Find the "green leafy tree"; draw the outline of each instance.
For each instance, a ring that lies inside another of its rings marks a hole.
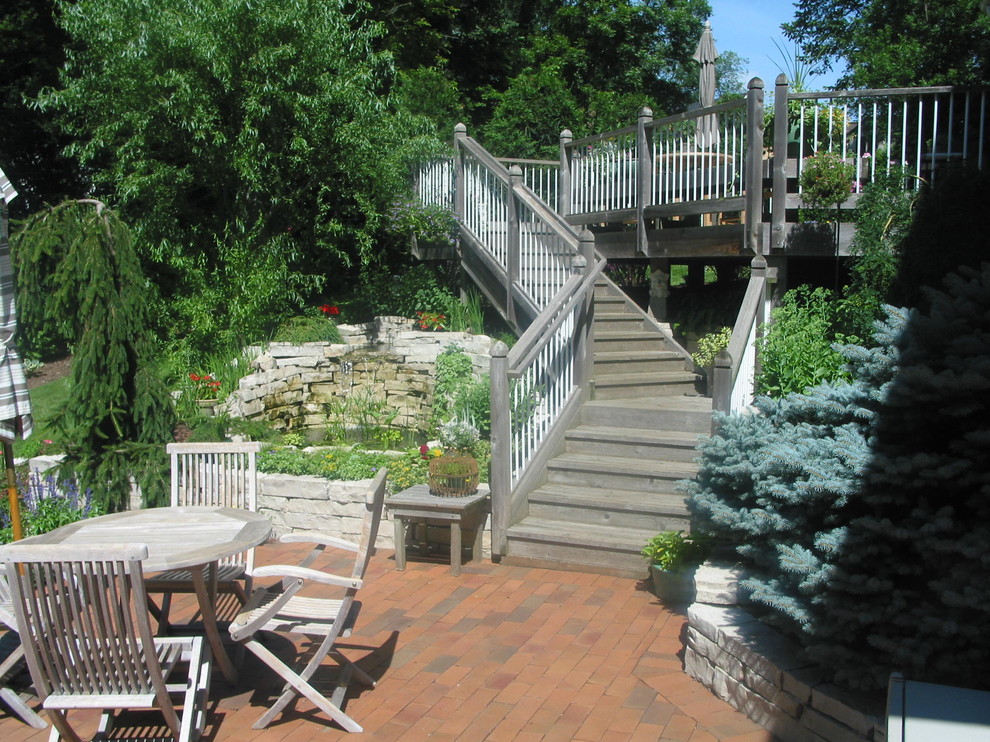
[[[0,166],[15,185],[20,197],[11,203],[11,215],[16,218],[25,216],[48,203],[57,203],[69,195],[81,192],[81,176],[76,165],[61,153],[70,140],[59,132],[49,117],[29,104],[42,88],[56,83],[59,69],[64,60],[65,33],[56,25],[53,13],[54,0],[5,0],[0,6],[0,69],[4,71],[0,90],[0,119],[3,123],[3,133],[0,137]]]
[[[157,348],[151,331],[145,281],[130,231],[115,213],[96,200],[67,201],[31,216],[11,242],[19,279],[17,300],[22,320],[29,325],[54,316],[64,319],[74,351],[68,398],[53,422],[67,448],[67,467],[79,476],[81,486],[93,489],[95,504],[105,512],[125,508],[130,492],[129,474],[135,476],[148,502],[164,504],[167,463],[163,447],[172,437],[174,418],[168,393],[155,371]]]
[[[975,84],[990,80],[990,18],[971,0],[805,0],[797,0],[794,21],[783,24],[784,34],[801,45],[812,72],[828,71],[838,57],[844,63],[846,72],[836,86],[875,88],[920,85]]]
[[[402,156],[425,130],[418,121],[390,116],[382,93],[391,73],[390,57],[374,48],[382,30],[364,17],[369,7],[362,2],[287,0],[85,0],[59,3],[61,23],[72,42],[59,88],[47,91],[38,102],[78,141],[68,150],[92,173],[95,192],[118,205],[135,229],[141,255],[161,293],[157,313],[165,329],[175,335],[190,333],[199,346],[263,334],[265,321],[290,312],[329,275],[343,281],[343,273],[375,254],[375,235],[390,197],[405,183]]]

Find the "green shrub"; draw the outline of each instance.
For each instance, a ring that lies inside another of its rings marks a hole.
[[[770,323],[764,326],[765,335],[758,343],[760,370],[757,380],[757,392],[776,397],[798,392],[825,381],[847,378],[843,357],[832,347],[835,342],[857,342],[855,337],[845,335],[838,330],[840,304],[827,289],[801,286],[786,293],[780,305],[773,310]]]
[[[697,352],[691,356],[696,365],[700,367],[707,367],[713,365],[719,352],[728,347],[731,338],[732,328],[728,327],[723,327],[717,331],[704,335],[699,339]]]
[[[327,317],[319,316],[296,316],[283,321],[276,329],[272,336],[272,342],[285,342],[295,344],[310,342],[341,343],[342,338],[335,322]]]
[[[59,479],[51,474],[44,475],[33,472],[18,477],[18,489],[21,498],[20,509],[22,530],[25,537],[45,533],[67,524],[102,514],[102,510],[94,504],[91,490],[80,491],[77,481],[73,479]],[[4,496],[0,502],[0,543],[9,543],[13,536],[13,527],[10,519],[8,498]]]

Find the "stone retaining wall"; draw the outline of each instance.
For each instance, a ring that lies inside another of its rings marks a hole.
[[[340,325],[343,344],[307,343],[302,344],[276,343],[254,349],[258,355],[251,364],[254,371],[240,380],[239,388],[218,408],[229,416],[267,422],[277,429],[291,431],[326,427],[328,410],[352,404],[383,404],[389,412],[394,412],[393,426],[415,429],[424,427],[430,415],[434,386],[434,373],[437,356],[450,344],[462,349],[471,359],[475,374],[488,373],[492,339],[486,336],[452,332],[429,332],[416,329],[414,320],[400,317],[378,317],[375,321],[361,325]]]
[[[710,689],[713,693],[786,742],[886,742],[882,697],[856,696],[823,682],[824,673],[802,657],[800,647],[760,621],[747,611],[736,606],[696,602],[687,609],[689,622],[685,655],[685,672]],[[698,587],[699,598],[705,593]]]

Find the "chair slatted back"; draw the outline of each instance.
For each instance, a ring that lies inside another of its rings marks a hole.
[[[141,561],[147,557],[146,545],[105,545],[78,547],[12,544],[0,548],[0,557],[5,563],[18,630],[23,640],[25,655],[41,701],[51,696],[100,696],[155,695],[164,708],[172,709],[165,687],[147,611]]]
[[[171,443],[166,446],[171,462],[171,506],[215,506],[257,511],[257,455],[263,445],[259,442],[215,442],[211,443]],[[254,550],[241,554],[237,554],[222,560],[221,564],[244,563],[249,574],[253,568]]]

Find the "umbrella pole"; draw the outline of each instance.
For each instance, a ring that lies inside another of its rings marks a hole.
[[[16,541],[23,539],[23,532],[19,504],[19,499],[16,484],[16,478],[14,468],[13,446],[9,441],[3,440],[3,446],[4,460],[5,464],[10,517],[13,531],[13,540]]]

